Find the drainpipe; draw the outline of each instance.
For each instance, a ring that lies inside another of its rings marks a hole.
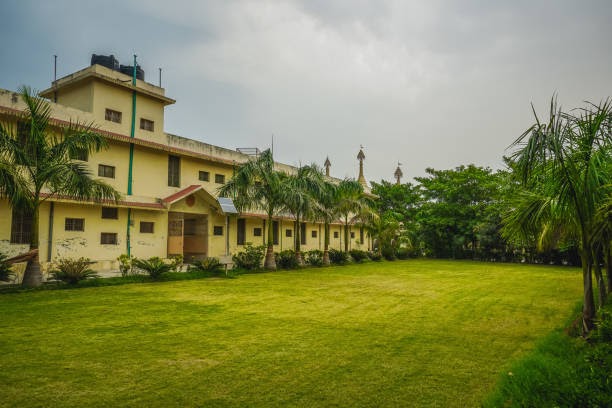
[[[135,136],[136,106],[136,68],[137,66],[136,55],[134,55],[132,82],[134,88],[132,92],[132,107],[131,128],[130,137],[132,140]],[[132,182],[133,166],[134,146],[134,142],[130,143],[129,158],[128,177],[127,194],[128,196],[132,195]],[[131,233],[130,229],[131,219],[131,208],[128,208],[127,225],[127,236],[126,243],[127,255],[131,256]]]
[[[51,200],[50,205],[49,222],[48,237],[47,258],[47,262],[51,261],[52,248],[53,234],[54,212],[54,202],[52,201]]]

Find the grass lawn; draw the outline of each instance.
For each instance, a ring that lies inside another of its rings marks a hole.
[[[553,329],[566,323],[581,296],[581,278],[579,269],[540,266],[423,260],[410,260],[297,271],[244,275],[236,279],[210,279],[63,290],[25,292],[0,295],[0,406],[203,406],[207,407],[244,406],[440,406],[479,406],[509,364],[533,348],[535,342]]]

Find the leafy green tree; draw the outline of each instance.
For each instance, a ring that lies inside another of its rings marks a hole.
[[[483,224],[488,219],[492,221],[491,215],[487,213],[492,205],[500,201],[500,177],[489,169],[470,165],[448,170],[437,170],[430,168],[426,169],[428,176],[414,178],[419,182],[423,201],[416,216],[419,227],[420,238],[434,257],[442,257],[461,258],[474,251],[478,244],[478,229],[483,230]]]
[[[294,225],[295,225],[294,243],[295,257],[297,262],[300,266],[304,264],[301,252],[301,234],[299,233],[301,224],[305,217],[313,217],[317,200],[315,198],[320,196],[324,187],[323,173],[315,164],[305,166],[300,166],[297,170],[295,174],[290,174],[286,177],[285,182],[284,207],[295,217]]]
[[[607,100],[597,105],[589,104],[584,108],[567,113],[561,110],[554,97],[551,101],[548,123],[542,123],[534,111],[535,123],[522,134],[512,145],[516,149],[511,157],[516,172],[525,190],[517,198],[515,206],[505,219],[507,234],[537,235],[540,240],[557,240],[574,236],[578,242],[583,274],[583,331],[588,332],[592,329],[595,310],[592,281],[592,272],[597,246],[609,247],[611,242],[600,242],[602,235],[597,235],[598,211],[610,198],[609,186],[612,179],[612,102]]]
[[[232,179],[219,188],[219,195],[227,197],[232,197],[238,210],[242,212],[248,209],[259,209],[266,213],[269,227],[272,225],[273,217],[283,209],[286,198],[286,174],[276,170],[270,149],[263,151],[257,158],[238,165]],[[276,266],[273,248],[273,229],[268,227],[267,248],[264,263],[266,269],[276,270]]]
[[[108,184],[93,178],[86,164],[71,159],[84,151],[90,153],[97,152],[107,147],[106,139],[94,130],[93,125],[85,125],[77,122],[64,126],[52,126],[50,122],[51,107],[47,101],[34,95],[30,88],[22,87],[19,92],[27,108],[18,119],[18,127],[0,124],[0,193],[7,197],[12,207],[26,210],[32,214],[32,227],[30,237],[30,250],[37,250],[39,246],[39,210],[41,203],[55,196],[61,195],[80,200],[119,200],[120,194]],[[32,286],[40,285],[42,280],[38,252],[28,261],[22,284]]]

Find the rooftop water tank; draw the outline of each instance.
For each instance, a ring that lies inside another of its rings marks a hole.
[[[100,55],[92,54],[91,61],[91,65],[98,64],[113,70],[119,70],[120,65],[117,59],[112,55],[106,56],[108,55]]]
[[[119,71],[122,73],[132,77],[133,73],[133,66],[129,65],[120,65]],[[136,78],[140,80],[144,81],[145,75],[144,70],[139,66],[141,65],[136,65]]]

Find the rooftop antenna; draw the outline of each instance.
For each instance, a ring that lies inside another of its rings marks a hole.
[[[162,85],[162,69],[160,66],[159,71],[159,86],[161,89]]]
[[[53,81],[54,87],[57,80],[57,55],[54,55],[54,79]],[[57,102],[57,91],[54,91],[54,102]]]

